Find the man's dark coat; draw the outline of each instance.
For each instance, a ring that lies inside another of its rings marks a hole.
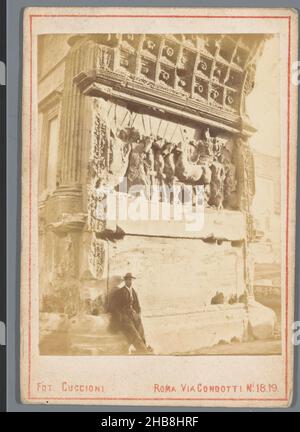
[[[123,287],[114,292],[111,299],[109,309],[112,314],[112,318],[111,327],[115,330],[121,330],[128,340],[128,343],[134,345],[138,351],[147,351],[146,345],[144,331],[140,315],[141,309],[137,293],[132,287],[132,295],[131,297],[130,292],[126,286]]]

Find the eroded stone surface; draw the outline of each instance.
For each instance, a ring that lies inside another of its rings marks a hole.
[[[276,316],[275,312],[271,309],[253,300],[248,305],[249,322],[250,326],[253,336],[257,339],[264,339],[271,338],[274,334],[275,327],[276,323]]]
[[[232,247],[230,242],[224,242],[220,245],[206,243],[199,239],[181,239],[138,236],[126,236],[123,240],[109,247],[109,276],[123,275],[128,272],[132,272],[137,278],[134,285],[138,293],[144,314],[151,316],[160,313],[165,315],[176,312],[195,312],[211,304],[211,300],[217,291],[223,292],[226,304],[231,296],[235,294],[239,297],[244,291],[242,251],[240,247]],[[113,285],[108,288],[113,289]]]

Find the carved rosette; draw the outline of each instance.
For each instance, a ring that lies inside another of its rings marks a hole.
[[[246,77],[244,87],[244,91],[246,96],[248,96],[250,94],[254,87],[255,81],[256,67],[256,63],[249,65],[247,70]]]

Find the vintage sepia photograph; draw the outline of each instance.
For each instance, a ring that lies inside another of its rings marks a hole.
[[[257,34],[112,34],[43,35],[38,37],[39,216],[39,253],[40,355],[127,355],[281,354],[280,209],[280,167],[278,107],[279,73],[278,67],[279,39],[277,35]]]
[[[293,398],[293,341],[292,334],[294,300],[297,92],[295,65],[297,60],[297,12],[288,9],[235,9],[132,8],[27,8],[24,15],[22,165],[21,372],[21,398],[24,403],[263,407],[288,406]]]

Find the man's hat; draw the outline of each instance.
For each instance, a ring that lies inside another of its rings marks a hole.
[[[137,278],[133,276],[132,273],[126,273],[126,274],[123,279],[135,279]]]

